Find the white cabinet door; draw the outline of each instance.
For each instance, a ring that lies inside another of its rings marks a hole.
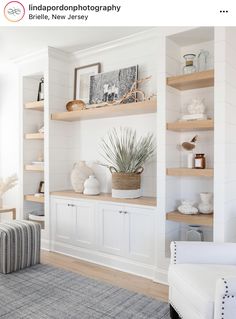
[[[68,243],[73,243],[74,239],[75,228],[76,216],[76,208],[74,202],[70,200],[64,199],[53,199],[52,208],[52,232],[53,240]]]
[[[127,257],[137,261],[149,264],[154,264],[154,254],[155,232],[155,210],[142,208],[131,208],[125,207],[126,229],[126,244],[125,248]]]
[[[95,237],[95,225],[94,220],[95,216],[94,205],[90,203],[86,202],[83,202],[75,201],[76,213],[75,234],[75,242],[77,246],[86,247],[90,248],[94,245]]]
[[[98,240],[99,250],[105,252],[115,255],[123,255],[124,251],[124,241],[125,233],[124,235],[125,227],[125,216],[123,212],[123,207],[121,206],[111,204],[109,205],[103,204],[105,205],[99,205],[98,212]]]

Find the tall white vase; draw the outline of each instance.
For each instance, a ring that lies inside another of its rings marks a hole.
[[[87,178],[91,175],[93,175],[93,172],[91,168],[90,168],[86,165],[85,161],[79,161],[79,162],[74,164],[71,174],[71,183],[73,188],[75,192],[79,193],[83,193],[84,189],[84,183]]]
[[[199,212],[205,214],[209,214],[213,212],[213,205],[212,201],[213,195],[211,192],[202,192],[204,193],[200,193],[200,197],[201,201],[198,207],[199,208]]]

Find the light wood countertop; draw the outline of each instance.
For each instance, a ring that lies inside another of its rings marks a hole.
[[[102,193],[99,195],[91,196],[78,193],[77,193],[72,190],[64,190],[62,191],[55,191],[51,192],[51,195],[55,196],[64,197],[68,197],[76,199],[86,199],[98,201],[102,201],[119,203],[123,203],[127,204],[136,205],[150,206],[154,207],[157,205],[156,198],[154,197],[142,197],[134,199],[127,199],[113,198],[110,193]]]

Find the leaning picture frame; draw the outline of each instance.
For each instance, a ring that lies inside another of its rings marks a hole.
[[[87,104],[89,104],[90,84],[90,77],[97,74],[101,72],[101,63],[93,63],[95,64],[91,64],[75,68],[74,75],[74,100],[82,100]]]
[[[39,185],[38,193],[44,194],[44,181],[41,181]]]

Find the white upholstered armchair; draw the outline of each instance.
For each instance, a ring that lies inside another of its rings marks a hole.
[[[171,264],[169,268],[169,295],[171,318],[176,319],[180,318],[185,319],[236,319],[236,243],[222,243],[198,242],[171,242]]]

